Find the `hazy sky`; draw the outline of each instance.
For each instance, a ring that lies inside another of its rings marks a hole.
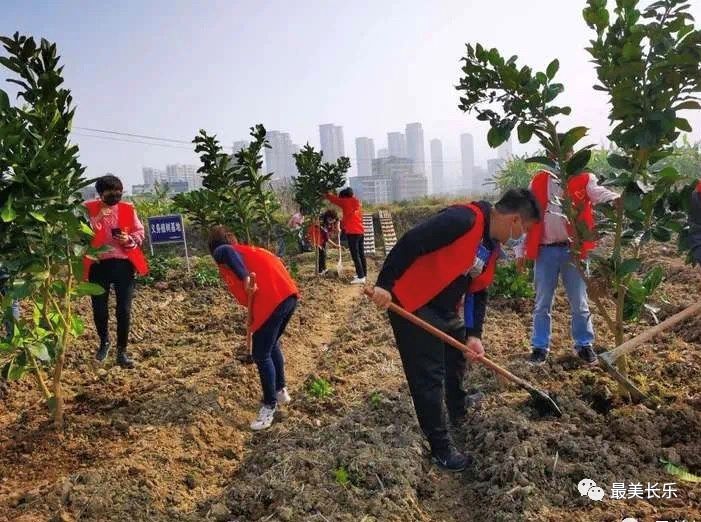
[[[249,126],[261,122],[270,130],[290,131],[294,143],[319,145],[318,124],[333,122],[344,127],[346,155],[355,156],[355,136],[374,137],[376,148],[386,147],[386,132],[404,129],[406,122],[423,122],[427,161],[430,155],[429,139],[443,139],[445,161],[458,162],[459,133],[474,133],[478,165],[495,155],[486,144],[485,125],[457,109],[458,93],[453,87],[458,81],[465,42],[480,42],[508,54],[518,54],[523,62],[542,69],[555,56],[561,60],[560,80],[567,86],[563,99],[574,108],[571,120],[591,127],[590,142],[600,143],[607,133],[605,97],[593,90],[594,70],[584,49],[592,35],[580,16],[584,0],[372,0],[164,1],[76,2],[3,0],[0,34],[18,31],[57,42],[65,67],[66,85],[71,88],[78,108],[74,125],[191,141],[200,127],[217,134],[225,145],[247,137]],[[141,166],[165,167],[166,163],[196,163],[198,158],[183,145],[171,144],[174,148],[85,137],[77,130],[75,138],[91,177],[110,171],[120,176],[129,184],[141,182]],[[701,139],[701,115],[692,114],[693,139]],[[693,14],[701,21],[701,2],[694,1]]]

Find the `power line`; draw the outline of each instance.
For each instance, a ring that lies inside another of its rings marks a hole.
[[[176,139],[159,137],[144,135],[109,130],[93,128],[81,127],[76,126],[72,128],[80,130],[123,136],[139,138],[183,144],[192,145],[192,141],[188,141]]]
[[[114,141],[124,143],[129,143],[138,144],[168,148],[174,149],[194,151],[192,148],[170,145],[162,143],[156,143],[143,141],[123,139],[107,136],[102,136],[86,134],[76,132],[72,132],[73,135],[80,137],[92,138],[104,140]]]

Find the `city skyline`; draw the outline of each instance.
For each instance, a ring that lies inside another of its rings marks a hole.
[[[447,179],[460,169],[459,135],[468,132],[475,137],[475,165],[484,165],[495,155],[486,142],[487,125],[458,110],[458,94],[454,88],[461,74],[459,60],[465,53],[465,43],[478,41],[509,54],[519,53],[519,62],[543,70],[554,57],[561,63],[557,78],[566,88],[561,100],[572,107],[572,116],[562,119],[562,127],[581,125],[591,128],[587,143],[608,145],[605,138],[610,129],[606,96],[591,89],[596,82],[594,67],[585,48],[593,34],[569,2],[497,0],[487,3],[446,0],[430,5],[417,0],[382,3],[365,0],[294,5],[276,0],[264,4],[243,0],[235,3],[213,2],[206,10],[194,2],[165,2],[105,4],[39,3],[5,0],[0,27],[2,34],[21,33],[56,41],[64,68],[65,86],[71,90],[76,106],[73,139],[80,147],[80,158],[90,178],[112,171],[128,185],[139,183],[143,165],[198,164],[191,141],[201,128],[218,137],[229,153],[235,140],[247,140],[249,127],[261,122],[269,129],[285,129],[297,143],[319,147],[318,124],[331,121],[343,126],[345,151],[354,151],[354,137],[372,137],[379,157],[387,131],[404,130],[406,122],[422,122],[425,139],[441,139]],[[530,35],[528,47],[521,42],[522,27],[538,27],[546,10],[558,25]],[[694,128],[690,141],[701,141],[701,115],[698,110],[682,113]],[[538,149],[536,142],[526,146],[513,142],[513,153],[520,155]],[[701,2],[694,2],[690,13],[701,20]],[[138,137],[92,132],[85,129],[127,133]],[[231,67],[231,49],[237,49],[237,67]],[[498,14],[499,27],[483,22]],[[177,143],[151,140],[139,136],[161,137]],[[15,92],[10,84],[3,85],[12,99]],[[306,29],[302,35],[295,29],[303,24]],[[240,81],[243,73],[253,81]]]

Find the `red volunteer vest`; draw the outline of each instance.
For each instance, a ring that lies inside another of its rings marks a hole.
[[[697,192],[701,193],[701,180],[697,182],[696,189]]]
[[[459,276],[469,271],[474,263],[474,259],[484,231],[484,216],[480,208],[475,204],[463,205],[475,212],[475,223],[469,231],[452,243],[438,250],[419,257],[412,264],[395,283],[392,292],[402,306],[410,312],[414,312],[429,302]],[[476,277],[475,282],[481,279]],[[488,274],[483,281],[488,279]]]
[[[295,283],[278,257],[262,248],[239,244],[232,244],[233,248],[240,254],[248,271],[256,274],[257,292],[253,295],[252,332],[258,331],[268,319],[276,308],[286,299],[291,296],[298,296],[299,293]],[[229,290],[239,304],[243,306],[248,306],[248,297],[244,282],[237,277],[231,269],[219,263],[219,271]]]
[[[320,226],[316,224],[313,224],[308,227],[306,235],[307,238],[314,247],[319,247],[323,248],[325,245],[324,237]]]
[[[526,258],[533,260],[537,259],[543,235],[544,216],[549,200],[548,182],[551,174],[546,171],[540,171],[534,176],[531,190],[541,206],[542,212],[540,221],[532,226],[526,237]],[[589,231],[594,231],[593,206],[586,189],[589,179],[589,173],[583,172],[569,178],[567,182],[566,192],[578,212],[578,219],[585,224]],[[581,258],[585,258],[596,245],[596,241],[582,241],[582,247]],[[568,232],[571,238],[573,234],[572,226],[568,224]]]
[[[124,232],[128,233],[136,228],[136,216],[134,207],[130,203],[124,202],[117,203],[118,213],[118,220],[119,228]],[[143,253],[139,247],[135,247],[131,249],[123,249],[138,275],[145,275],[148,271],[148,263]],[[111,230],[106,230],[104,227],[99,230],[94,230],[95,234],[91,242],[91,247],[98,248],[104,246],[111,237]],[[84,203],[90,217],[95,218],[104,204],[99,200],[92,200]],[[84,280],[88,280],[90,267],[95,261],[85,256],[83,259],[83,276]]]

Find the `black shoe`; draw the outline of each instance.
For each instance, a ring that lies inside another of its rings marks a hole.
[[[528,363],[534,366],[542,366],[546,361],[548,353],[546,350],[538,349],[533,349],[528,361]]]
[[[457,472],[463,471],[466,467],[472,463],[472,459],[469,455],[465,455],[459,452],[452,446],[442,450],[437,450],[432,453],[432,460],[438,467],[446,471]]]
[[[106,358],[110,349],[110,345],[109,341],[101,341],[100,345],[95,355],[95,359],[102,364]]]
[[[592,347],[593,346],[585,346],[581,347],[575,347],[575,350],[578,356],[586,365],[591,366],[598,364],[598,358]]]
[[[131,369],[135,366],[133,361],[127,354],[125,349],[118,351],[116,362],[119,366],[126,369]]]

